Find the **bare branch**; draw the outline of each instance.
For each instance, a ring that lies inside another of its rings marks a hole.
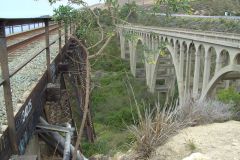
[[[105,42],[104,44],[98,52],[93,55],[90,55],[89,58],[90,59],[96,58],[98,56],[102,53],[105,48],[109,43],[113,37],[114,36],[112,36],[108,37],[108,38]]]

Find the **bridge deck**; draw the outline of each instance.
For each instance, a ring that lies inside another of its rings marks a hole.
[[[155,33],[160,34],[166,36],[173,37],[177,38],[176,37],[183,39],[191,40],[200,42],[204,42],[216,44],[223,46],[238,48],[240,48],[240,34],[227,33],[219,32],[210,32],[198,30],[194,30],[178,28],[170,28],[172,29],[167,28],[150,26],[131,25],[121,26],[119,25],[120,28],[124,28],[129,30],[133,30],[137,32],[142,32],[152,34],[150,33]]]

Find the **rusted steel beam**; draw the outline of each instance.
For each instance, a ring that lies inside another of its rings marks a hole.
[[[3,21],[0,21],[0,56],[2,75],[3,79],[5,80],[3,84],[4,96],[6,110],[7,116],[7,121],[9,129],[9,135],[11,143],[11,147],[12,147],[14,153],[17,154],[18,152],[16,138],[16,131],[15,126],[14,115],[13,106],[11,89],[9,73],[8,60],[7,47],[6,42],[5,25]]]
[[[50,135],[60,144],[58,145],[64,146],[65,142],[65,140],[59,133],[55,132],[50,132]],[[86,160],[88,159],[83,156],[85,155],[82,155],[78,150],[77,152],[77,160]],[[44,118],[40,117],[40,123],[45,124],[47,125],[48,123]],[[75,149],[75,148],[71,143],[70,146],[70,150],[72,155],[73,153]]]
[[[48,124],[39,124],[35,127],[39,128],[53,131],[64,132],[72,132],[76,129],[69,127],[71,128],[54,125]]]
[[[58,22],[58,29],[59,43],[59,51],[60,53],[62,46],[62,44],[61,39],[62,41],[61,32],[61,22]]]
[[[70,160],[71,156],[70,148],[71,142],[71,132],[67,132],[66,135],[65,140],[66,138],[64,148],[63,160]],[[67,128],[70,129],[71,129],[71,126],[68,122],[67,124]]]
[[[52,81],[51,78],[50,62],[50,53],[49,38],[49,21],[47,20],[45,20],[45,36],[46,40],[45,38],[46,44],[46,58],[47,66],[48,78],[48,82],[51,82]]]
[[[65,22],[64,26],[65,34],[65,44],[67,44],[68,40],[68,26]]]

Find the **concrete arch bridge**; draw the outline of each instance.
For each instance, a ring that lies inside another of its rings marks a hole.
[[[171,29],[155,27],[126,25],[122,26],[118,26],[119,36],[120,36],[121,56],[124,59],[129,58],[130,60],[131,71],[134,76],[145,78],[147,85],[151,93],[152,92],[158,91],[168,93],[176,81],[180,100],[180,104],[186,95],[191,93],[196,98],[203,99],[210,96],[214,96],[218,89],[233,86],[239,89],[240,85],[240,35],[227,33],[195,31],[191,30],[175,29]]]

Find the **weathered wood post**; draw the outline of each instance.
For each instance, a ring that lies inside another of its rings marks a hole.
[[[47,68],[48,78],[48,82],[51,82],[52,81],[51,78],[50,62],[50,50],[49,35],[49,22],[47,18],[44,22],[45,24],[45,35],[46,49],[46,62]]]
[[[8,60],[7,47],[6,43],[6,39],[5,26],[4,21],[0,21],[0,58],[2,74],[2,78],[4,79],[3,85],[4,97],[6,110],[8,127],[9,135],[12,149],[14,153],[14,154],[18,154],[18,149],[16,139],[16,131],[15,126],[14,115],[13,106],[11,89],[9,73]]]

